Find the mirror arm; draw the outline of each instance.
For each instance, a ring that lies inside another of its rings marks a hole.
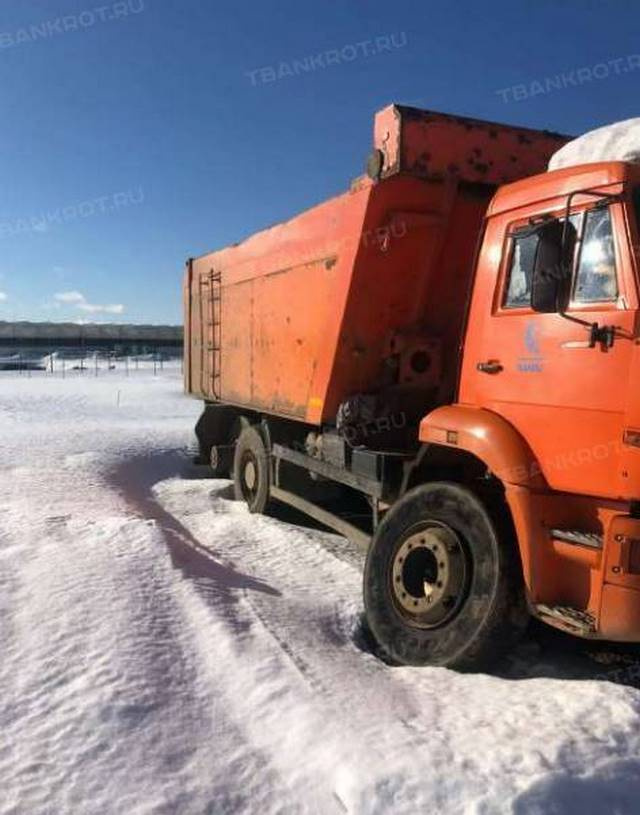
[[[592,323],[588,321],[567,314],[564,310],[560,309],[558,311],[559,316],[567,320],[581,325],[587,327],[591,329],[595,326],[597,326],[597,323]]]
[[[590,329],[589,348],[595,347],[598,343],[602,343],[605,348],[611,348],[615,340],[615,326],[601,326],[596,322],[590,322],[567,314],[563,308],[559,306],[558,313],[564,319],[584,326]],[[567,197],[563,227],[561,251],[563,258],[566,250],[570,215],[573,198],[577,195],[585,195],[605,199],[609,203],[620,200],[621,195],[609,195],[594,189],[584,189],[571,192]]]
[[[562,318],[589,328],[590,332],[589,337],[589,347],[594,348],[598,343],[602,344],[604,348],[610,348],[614,345],[616,333],[615,326],[601,326],[596,322],[591,322],[569,315],[564,311],[559,308],[558,313]]]
[[[567,243],[570,220],[571,212],[571,208],[574,196],[581,195],[590,196],[603,199],[603,203],[609,204],[621,200],[620,194],[608,195],[595,189],[583,189],[571,192],[567,197],[563,226],[561,251],[563,258],[567,249]]]
[[[613,203],[621,200],[622,196],[618,194],[614,194],[610,195],[602,192],[596,189],[584,189],[580,190],[575,190],[568,195],[565,210],[565,214],[563,234],[563,241],[566,237],[567,225],[569,221],[572,203],[574,196],[581,195],[590,196],[603,199],[603,203]]]

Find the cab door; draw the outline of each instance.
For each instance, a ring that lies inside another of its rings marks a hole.
[[[497,216],[489,222],[469,317],[459,401],[475,404],[500,414],[519,430],[531,447],[549,485],[557,490],[615,498],[623,494],[626,486],[620,460],[630,365],[635,338],[634,327],[637,299],[623,209],[620,203],[597,206],[589,205],[571,214],[577,233],[570,304],[566,315],[535,313],[531,307],[531,282],[538,237],[525,228],[532,213],[517,221],[512,212]],[[613,328],[613,343],[591,342],[591,324]]]

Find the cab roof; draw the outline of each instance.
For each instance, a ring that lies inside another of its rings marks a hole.
[[[487,211],[488,217],[522,207],[534,202],[549,200],[581,190],[598,189],[622,183],[631,178],[640,182],[640,165],[621,161],[608,161],[573,166],[538,174],[503,186],[496,193],[491,202]]]

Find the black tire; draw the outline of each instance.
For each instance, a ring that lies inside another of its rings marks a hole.
[[[269,455],[261,435],[255,427],[244,427],[236,443],[233,466],[234,493],[237,500],[244,500],[252,513],[264,513],[269,503],[270,493],[270,464]]]
[[[229,477],[233,463],[233,448],[230,446],[224,446],[212,445],[210,452],[209,465],[213,476],[219,478],[225,478]]]
[[[457,484],[440,482],[418,487],[410,491],[389,510],[374,536],[367,557],[364,576],[364,602],[367,622],[385,658],[396,664],[444,666],[461,670],[481,670],[487,668],[516,643],[529,622],[516,543],[499,536],[487,510],[472,492]]]

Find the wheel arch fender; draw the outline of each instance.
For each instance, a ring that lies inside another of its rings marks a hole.
[[[452,405],[437,408],[422,418],[419,427],[419,438],[422,443],[438,445],[471,454],[484,463],[494,476],[505,485],[514,485],[536,489],[544,489],[547,485],[535,455],[521,433],[502,416],[487,409],[463,405]]]
[[[465,455],[470,455],[487,467],[504,489],[504,499],[519,551],[524,581],[528,597],[535,598],[540,588],[540,578],[538,566],[541,551],[542,529],[534,511],[534,495],[549,490],[536,457],[526,441],[516,428],[500,415],[486,409],[460,405],[453,405],[435,409],[421,420],[419,432],[420,439],[427,448],[433,445],[447,449],[455,455],[456,450]]]

